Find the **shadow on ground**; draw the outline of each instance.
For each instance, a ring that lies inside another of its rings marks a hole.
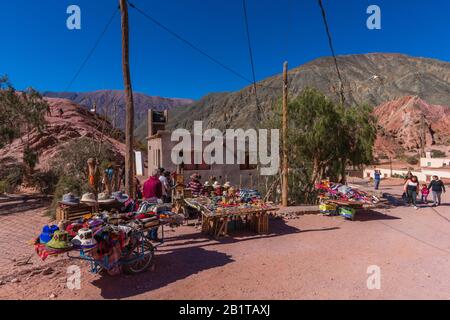
[[[401,219],[401,218],[382,213],[374,210],[362,210],[356,214],[354,221],[359,221],[363,222],[365,221],[384,220],[396,220]]]
[[[155,258],[155,270],[132,276],[120,276],[113,279],[108,275],[96,280],[92,284],[100,288],[102,297],[108,299],[121,299],[134,296],[160,288],[203,271],[223,266],[234,261],[229,255],[216,251],[210,251],[197,247],[188,247],[186,248],[179,248],[169,252],[167,251],[163,254],[156,253]]]
[[[310,230],[300,230],[290,226],[280,219],[270,221],[271,233],[266,235],[257,235],[248,231],[236,231],[231,233],[231,236],[225,237],[218,240],[214,240],[200,232],[171,237],[165,243],[155,254],[155,270],[132,276],[121,275],[113,279],[109,276],[104,276],[97,280],[93,281],[93,285],[101,289],[101,296],[107,299],[121,299],[134,296],[155,290],[203,271],[223,266],[230,263],[234,262],[231,256],[216,250],[207,250],[206,248],[212,246],[217,246],[246,241],[257,241],[261,239],[281,236],[294,233],[323,231],[334,230],[339,228],[329,228]]]

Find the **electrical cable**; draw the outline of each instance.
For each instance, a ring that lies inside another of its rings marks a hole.
[[[109,28],[113,21],[116,15],[120,8],[118,7],[114,12],[110,19],[108,21],[106,25],[93,46],[73,77],[66,88],[65,91],[69,91],[70,88],[76,80],[79,75],[89,60],[92,56],[98,46]]]

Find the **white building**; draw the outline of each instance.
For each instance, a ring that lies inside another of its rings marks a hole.
[[[426,152],[426,157],[420,159],[421,169],[411,170],[413,175],[417,176],[420,181],[430,181],[434,175],[438,176],[441,179],[450,180],[450,158],[432,158],[431,152]],[[369,167],[364,170],[364,178],[374,178],[374,172],[375,168],[381,171],[382,178],[396,177],[401,176],[405,176],[410,170],[407,168],[387,168],[385,164],[380,166],[375,166]]]
[[[426,152],[426,156],[425,158],[421,158],[420,163],[422,168],[450,168],[450,158],[432,158],[431,153],[432,152]]]

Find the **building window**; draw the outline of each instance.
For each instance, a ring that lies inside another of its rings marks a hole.
[[[428,162],[427,165],[429,168],[431,166],[431,162]]]

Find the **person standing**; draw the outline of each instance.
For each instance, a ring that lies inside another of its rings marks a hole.
[[[379,188],[379,187],[381,180],[381,171],[377,169],[375,169],[374,174],[374,180],[375,186],[375,190],[378,190]]]
[[[156,203],[159,199],[162,199],[162,185],[159,179],[159,175],[160,171],[156,168],[152,173],[152,174],[144,184],[143,189],[143,195],[145,200],[147,201]],[[161,241],[158,238],[158,227],[155,227],[149,231],[149,238],[154,241]]]
[[[159,171],[159,179],[162,185],[162,199],[164,203],[168,203],[170,188],[168,180],[165,174],[165,170],[162,168],[160,168]]]
[[[201,196],[203,192],[203,186],[201,182],[200,181],[201,178],[199,174],[197,173],[193,173],[195,174],[192,174],[190,178],[191,178],[190,182],[189,182],[187,187],[191,189],[193,195],[196,196]]]
[[[446,192],[445,186],[443,182],[439,178],[439,177],[435,175],[430,183],[428,187],[429,190],[431,190],[433,198],[433,205],[431,206],[439,206],[441,203],[441,195]]]
[[[426,204],[428,203],[429,189],[426,184],[422,184],[421,195],[421,202]]]
[[[414,209],[418,210],[417,203],[417,196],[419,189],[419,184],[417,176],[413,176],[409,179],[408,179],[404,186],[404,191],[407,195],[408,199],[408,204],[412,202],[413,206],[414,204]]]
[[[162,185],[159,179],[159,171],[160,170],[156,169],[152,172],[152,175],[145,182],[143,188],[143,195],[145,200],[156,203],[158,199],[162,199]]]

